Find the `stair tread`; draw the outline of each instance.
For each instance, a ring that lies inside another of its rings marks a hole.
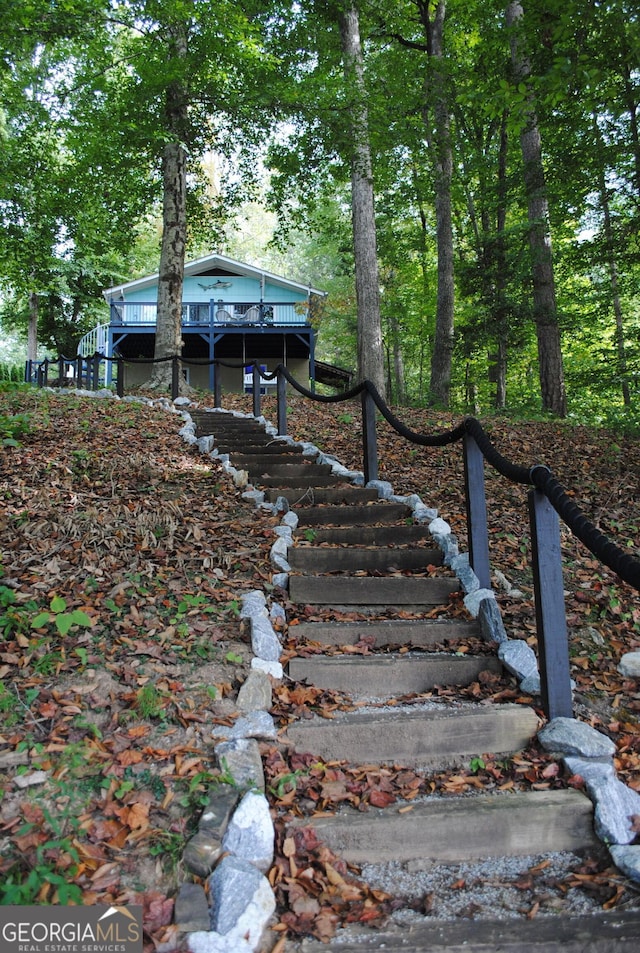
[[[431,541],[431,535],[426,526],[418,524],[410,525],[403,523],[391,523],[384,525],[360,525],[324,527],[320,525],[313,527],[314,539],[315,544],[353,545],[372,546],[408,545],[426,540]],[[294,534],[299,537],[304,535],[304,528]]]
[[[389,654],[377,656],[372,655],[362,656],[347,655],[326,657],[319,655],[289,659],[288,676],[296,681],[305,680],[314,686],[347,692],[354,698],[390,698],[394,696],[426,692],[439,685],[454,686],[469,685],[478,678],[481,672],[499,674],[503,671],[501,661],[495,656],[456,656],[446,653],[431,654],[419,653]]]
[[[301,526],[324,524],[331,525],[352,525],[356,523],[372,524],[371,523],[399,522],[412,516],[412,510],[404,504],[392,503],[383,501],[379,501],[366,505],[328,506],[306,507],[295,511],[299,518]]]
[[[321,841],[351,864],[421,861],[451,863],[483,859],[491,857],[539,854],[551,851],[575,851],[596,847],[597,841],[593,828],[593,805],[585,794],[570,788],[556,790],[477,794],[470,796],[437,796],[406,802],[397,802],[386,808],[370,808],[365,812],[346,807],[334,815],[320,815],[295,822],[313,827]],[[399,812],[402,805],[410,810]]]
[[[288,741],[300,752],[308,752],[325,759],[346,760],[355,763],[394,763],[416,766],[453,765],[478,754],[491,752],[495,754],[513,753],[527,746],[538,731],[538,717],[532,708],[515,704],[502,704],[497,706],[461,705],[456,707],[434,703],[388,708],[365,707],[347,712],[336,712],[331,720],[317,717],[293,723],[287,730]]]
[[[460,590],[460,583],[456,578],[439,577],[324,575],[320,576],[291,574],[289,578],[289,595],[292,602],[318,604],[331,604],[368,606],[379,605],[443,605],[448,603],[449,597]]]
[[[301,547],[295,546],[289,549],[287,557],[292,569],[300,571],[322,572],[352,570],[426,569],[429,565],[440,565],[442,561],[442,551],[425,547],[404,548],[380,547],[371,548],[330,546],[323,548],[316,546]]]
[[[475,620],[411,620],[401,619],[399,620],[365,620],[353,622],[302,622],[290,627],[290,632],[298,638],[334,645],[344,645],[355,644],[363,638],[373,638],[373,647],[390,644],[428,646],[438,643],[480,637],[481,633],[479,623]]]

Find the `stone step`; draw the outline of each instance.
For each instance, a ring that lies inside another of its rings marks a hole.
[[[218,438],[216,434],[216,440],[215,445],[220,453],[226,453],[230,455],[237,452],[242,453],[268,453],[271,442],[269,436],[265,435],[264,439],[254,436],[244,438],[240,437],[231,439],[226,437]]]
[[[317,504],[349,504],[364,503],[377,500],[378,496],[376,489],[353,486],[345,483],[338,478],[328,477],[319,479],[315,482],[311,481],[309,486],[303,485],[300,477],[296,481],[297,486],[287,487],[282,485],[282,481],[270,479],[266,485],[265,498],[268,502],[275,502],[278,497],[285,496],[292,506],[313,506]],[[259,486],[265,486],[265,481],[261,478]],[[272,482],[277,482],[277,486],[271,486]],[[325,481],[323,486],[319,485],[321,481]]]
[[[426,866],[429,862],[450,863],[485,859],[492,857],[532,855],[558,851],[577,851],[595,848],[598,843],[593,828],[593,808],[591,800],[584,793],[568,788],[557,790],[479,794],[466,797],[433,797],[411,802],[398,803],[382,809],[371,808],[365,813],[348,808],[333,816],[321,816],[305,819],[304,824],[313,828],[321,841],[350,864],[400,862],[417,862]]]
[[[316,476],[332,476],[332,468],[330,464],[302,463],[281,463],[264,460],[247,468],[251,474],[258,476],[264,473],[268,477],[281,478],[287,482],[299,477]],[[286,483],[290,486],[294,484],[290,482]]]
[[[239,452],[233,452],[230,456],[230,461],[235,467],[245,469],[256,466],[269,467],[273,464],[286,464],[292,461],[296,461],[301,458],[299,450],[290,449],[285,449],[280,445],[266,445],[260,453],[247,454]]]
[[[437,686],[466,686],[477,680],[482,671],[500,675],[503,666],[496,656],[485,656],[413,653],[372,655],[357,656],[351,655],[326,657],[319,655],[289,659],[288,676],[295,681],[305,681],[318,688],[327,688],[349,693],[353,699],[374,698],[386,698],[430,691]]]
[[[619,912],[612,911],[573,917],[557,916],[539,916],[531,919],[485,920],[474,919],[440,920],[430,917],[380,930],[372,930],[359,923],[342,931],[332,946],[341,953],[370,953],[375,950],[383,950],[387,953],[637,953],[640,934],[640,911]],[[306,938],[298,942],[287,942],[284,953],[327,953],[327,944],[316,939]]]
[[[442,577],[417,577],[395,576],[386,577],[370,576],[307,576],[291,574],[289,578],[289,596],[292,602],[325,605],[353,605],[364,606],[397,605],[426,606],[447,604],[451,595],[459,591],[460,585],[457,579]]]
[[[265,488],[266,492],[275,500],[280,496],[284,496],[295,502],[300,494],[304,494],[304,501],[299,505],[303,505],[308,499],[310,503],[318,502],[313,495],[314,488],[323,489],[344,488],[344,481],[335,476],[317,475],[285,477],[279,476],[270,476],[266,473],[248,473],[255,484]]]
[[[195,410],[189,411],[192,420],[199,426],[210,425],[220,431],[226,431],[251,430],[265,432],[264,424],[259,423],[255,418],[247,417],[237,417],[233,415],[213,412],[199,412]]]
[[[348,712],[336,712],[332,719],[314,718],[294,723],[287,728],[287,738],[298,752],[308,752],[324,760],[344,760],[354,763],[380,764],[387,763],[418,767],[445,767],[468,763],[470,758],[484,753],[513,754],[530,744],[538,729],[538,718],[534,710],[525,706],[506,704],[492,707],[471,705],[447,706],[435,702],[429,705],[397,706],[388,710],[370,707]]]
[[[410,647],[429,648],[438,644],[454,643],[481,636],[480,627],[477,621],[447,620],[382,620],[378,621],[337,622],[305,622],[290,626],[290,634],[294,634],[296,638],[333,646],[353,645],[363,639],[372,639],[372,647],[377,648],[387,645],[400,645]]]
[[[404,504],[379,501],[378,503],[367,505],[337,506],[328,507],[324,506],[309,507],[296,511],[302,526],[335,525],[354,525],[398,522],[411,517],[412,512],[410,508]]]
[[[293,570],[301,572],[312,572],[321,573],[335,571],[377,570],[382,572],[390,570],[422,570],[430,566],[442,565],[442,553],[440,549],[414,548],[380,548],[344,547],[294,546],[289,548],[287,559]]]
[[[339,545],[381,546],[394,546],[415,545],[426,540],[431,542],[431,535],[427,527],[421,524],[408,525],[400,522],[400,524],[362,526],[364,525],[324,527],[319,525],[313,529],[313,542],[318,544],[323,543]],[[306,536],[303,529],[296,536]]]

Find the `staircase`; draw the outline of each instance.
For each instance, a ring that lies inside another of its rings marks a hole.
[[[229,454],[233,466],[247,471],[251,483],[264,490],[267,501],[284,496],[300,520],[287,558],[290,565],[288,619],[306,618],[310,606],[314,621],[300,621],[294,628],[299,653],[288,660],[287,675],[291,681],[347,693],[353,704],[325,719],[316,715],[289,723],[281,741],[301,753],[310,752],[319,760],[364,765],[399,765],[423,772],[452,770],[484,755],[516,756],[534,740],[539,726],[538,714],[528,705],[417,698],[437,687],[466,687],[484,677],[502,677],[501,664],[482,641],[477,622],[460,618],[457,578],[442,563],[441,551],[432,547],[427,527],[412,523],[412,511],[403,504],[380,500],[375,489],[357,487],[331,474],[331,467],[301,454],[300,449],[267,434],[256,420],[227,414],[194,413],[199,435],[214,433],[218,450]],[[346,807],[334,814],[299,818],[294,825],[314,828],[320,840],[349,864],[362,865],[396,861],[416,870],[429,865],[558,851],[591,851],[597,848],[590,799],[569,788],[449,797],[435,796],[360,812]],[[588,924],[555,918],[550,921],[463,922],[423,921],[421,926],[369,933],[360,926],[351,941],[342,939],[339,950],[488,951],[611,951],[636,949],[640,918],[632,914],[632,927],[611,928],[612,916],[587,917]],[[306,953],[327,949],[326,944],[308,939],[285,948]],[[363,655],[348,650],[357,644],[368,647]]]

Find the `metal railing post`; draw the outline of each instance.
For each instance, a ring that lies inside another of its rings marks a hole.
[[[560,717],[573,717],[573,706],[570,674],[567,630],[558,515],[543,492],[533,488],[528,494],[537,635],[543,709],[549,719]]]
[[[361,393],[362,411],[362,431],[364,475],[365,484],[372,480],[378,480],[377,434],[376,433],[376,405],[365,384],[365,387]]]
[[[254,363],[252,370],[253,407],[253,414],[255,417],[259,417],[261,413],[260,384],[260,368],[259,364]]]
[[[171,390],[172,400],[175,400],[179,395],[179,374],[180,370],[178,357],[174,356],[172,359],[172,369]]]
[[[93,371],[92,388],[94,391],[98,391],[99,383],[100,367],[101,357],[99,353],[95,351],[92,361],[93,366],[92,371]]]
[[[469,552],[470,564],[482,588],[491,588],[487,517],[484,471],[484,457],[474,437],[466,432],[463,438],[463,455]]]
[[[287,416],[286,395],[287,381],[281,369],[278,369],[277,374],[277,423],[278,435],[284,436],[287,435]]]

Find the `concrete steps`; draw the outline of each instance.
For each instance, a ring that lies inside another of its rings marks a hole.
[[[480,677],[481,673],[500,674],[503,667],[496,656],[457,656],[446,653],[439,654],[411,653],[406,652],[402,654],[368,655],[361,657],[351,655],[326,657],[319,655],[291,659],[288,666],[289,677],[296,681],[305,681],[318,687],[347,692],[355,699],[390,698],[401,695],[425,693],[440,685],[455,686],[469,685]]]
[[[406,767],[426,774],[468,767],[470,760],[485,755],[508,758],[531,746],[540,725],[537,713],[525,704],[477,704],[439,699],[433,689],[469,685],[483,677],[500,678],[502,671],[498,658],[485,650],[473,653],[482,634],[477,622],[459,618],[459,582],[445,566],[425,526],[414,524],[411,508],[401,503],[378,500],[372,491],[364,502],[354,487],[311,486],[306,483],[286,487],[290,468],[276,455],[270,462],[265,452],[263,461],[246,468],[269,500],[286,494],[300,522],[289,550],[288,606],[290,653],[286,675],[292,682],[343,693],[352,710],[332,710],[330,718],[308,714],[290,722],[279,737],[282,744],[323,763]],[[434,796],[363,811],[341,808],[331,815],[310,813],[291,822],[314,828],[321,841],[350,864],[379,863],[389,860],[413,865],[448,864],[461,860],[595,848],[592,803],[583,793],[568,789],[541,791],[479,792],[462,797]],[[640,921],[635,914],[626,933],[616,933],[602,917],[593,933],[577,921],[574,928],[584,945],[572,945],[573,937],[558,929],[559,919],[521,924],[460,923],[409,926],[371,935],[361,926],[336,947],[348,953],[375,949],[425,951],[549,953],[632,951],[627,938]],[[287,942],[290,953],[314,953],[328,947],[309,939]],[[325,480],[326,472],[306,469],[303,474]],[[317,621],[299,621],[310,613]],[[249,427],[237,438],[249,437]]]
[[[434,620],[392,620],[345,622],[316,622],[298,623],[292,629],[298,639],[303,639],[311,643],[318,643],[330,646],[350,646],[367,639],[372,649],[387,646],[403,646],[407,648],[431,648],[452,642],[453,652],[457,643],[480,638],[480,628],[476,621],[438,619]]]
[[[395,764],[431,770],[468,763],[471,758],[487,753],[498,755],[513,754],[530,744],[538,729],[538,717],[528,706],[504,704],[499,706],[463,705],[452,707],[438,702],[419,706],[367,707],[345,712],[335,712],[331,720],[317,716],[296,722],[287,728],[286,739],[298,751],[312,754],[323,760],[344,760],[358,764]]]
[[[297,546],[290,549],[289,562],[294,571],[306,573],[314,572],[318,573],[355,571],[380,572],[411,570],[425,571],[428,567],[442,565],[442,554],[439,549],[388,547],[384,548],[344,547],[333,546],[322,549],[318,546]]]
[[[339,604],[344,605],[391,606],[424,606],[445,605],[451,595],[459,591],[458,579],[443,577],[430,578],[403,576],[341,576],[291,575],[289,581],[289,593],[291,600],[297,603],[311,603],[319,605]]]
[[[444,797],[426,798],[418,802],[395,803],[394,810],[371,808],[364,813],[354,810],[343,810],[339,814],[317,818],[312,824],[320,840],[349,863],[359,865],[369,862],[373,856],[379,864],[395,861],[426,866],[430,862],[448,863],[467,862],[491,857],[533,855],[556,851],[582,850],[586,846],[597,847],[592,827],[591,802],[585,794],[572,790],[494,794],[482,797]]]

